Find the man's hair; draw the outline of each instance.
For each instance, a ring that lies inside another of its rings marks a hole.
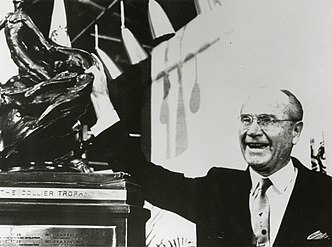
[[[284,89],[281,90],[281,92],[288,96],[289,100],[289,106],[287,110],[287,112],[290,118],[294,120],[301,121],[303,118],[303,114],[304,114],[302,106],[300,102],[295,95],[288,90]]]

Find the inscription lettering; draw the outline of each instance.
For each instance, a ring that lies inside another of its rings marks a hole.
[[[11,198],[42,199],[60,199],[97,200],[127,200],[127,192],[124,190],[100,189],[73,188],[68,189],[66,188],[48,188],[26,187],[0,187],[0,198]]]
[[[53,247],[63,246],[61,247],[80,247],[84,246],[89,247],[115,247],[116,245],[115,226],[96,226],[62,225],[58,226],[52,225],[22,225],[18,226],[10,225],[5,226],[0,224],[0,246],[11,246],[9,247],[28,246]]]

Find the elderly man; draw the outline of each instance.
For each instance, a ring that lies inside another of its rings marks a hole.
[[[301,104],[293,94],[286,90],[277,91],[267,90],[260,90],[249,98],[242,107],[239,118],[239,137],[242,154],[248,165],[248,169],[243,171],[221,168],[212,168],[205,177],[187,178],[182,174],[172,172],[147,161],[139,150],[135,149],[131,143],[130,138],[121,124],[115,111],[111,109],[112,104],[105,90],[105,79],[100,71],[95,68],[88,70],[96,76],[94,91],[92,97],[98,118],[96,125],[92,129],[96,143],[105,149],[106,156],[115,169],[129,172],[132,176],[142,187],[146,200],[158,206],[174,212],[196,223],[197,229],[197,246],[332,246],[332,242],[329,234],[332,234],[332,180],[329,176],[318,174],[307,169],[295,158],[291,157],[292,149],[299,139],[303,126],[302,118],[303,112]]]

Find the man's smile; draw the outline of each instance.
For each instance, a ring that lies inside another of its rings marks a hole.
[[[244,143],[247,144],[245,145],[251,149],[264,149],[269,146],[269,143],[259,142],[248,142]]]

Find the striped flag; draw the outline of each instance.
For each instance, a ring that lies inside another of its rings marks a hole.
[[[50,28],[49,37],[51,40],[57,44],[64,46],[71,47],[71,43],[70,38],[67,31],[67,21],[64,0],[54,0],[54,3],[52,16]]]

